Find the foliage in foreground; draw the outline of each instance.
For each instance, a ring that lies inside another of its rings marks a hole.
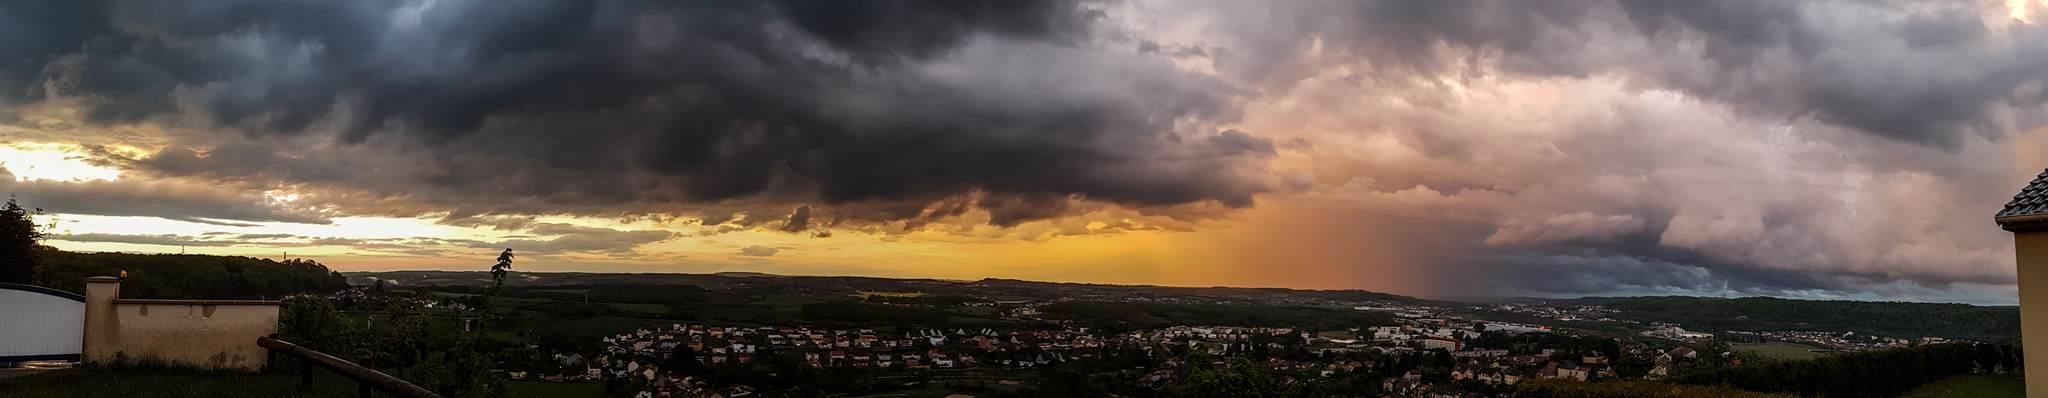
[[[1674,322],[1696,330],[1832,330],[1900,337],[1939,336],[1994,342],[2008,342],[2020,334],[2019,309],[2012,306],[1976,306],[1963,304],[1802,300],[1756,297],[1726,299],[1701,297],[1615,297],[1578,299],[1573,303],[1597,305],[1618,310],[1617,318],[1641,321]],[[1910,318],[1913,322],[1897,322]]]
[[[228,370],[207,370],[185,367],[147,365],[124,365],[58,370],[0,380],[0,396],[19,398],[117,397],[132,398],[353,397],[355,390],[352,382],[317,369],[314,388],[306,391],[299,390],[300,378],[292,366],[281,372],[250,373]]]
[[[325,297],[301,296],[285,300],[280,316],[280,338],[319,351],[379,370],[450,397],[485,397],[501,395],[504,390],[504,382],[489,371],[495,364],[488,352],[498,352],[508,356],[521,354],[521,350],[493,349],[503,347],[489,347],[477,334],[435,335],[429,327],[429,316],[408,302],[395,302],[379,314],[360,318],[342,315]]]
[[[1765,393],[1741,390],[1723,386],[1697,386],[1638,380],[1587,382],[1556,380],[1533,380],[1517,384],[1514,397],[1523,398],[1792,398],[1792,395]]]
[[[2016,347],[1981,344],[1933,344],[1903,349],[1850,353],[1807,360],[1779,361],[1677,374],[1670,378],[1672,382],[1696,385],[1722,385],[1753,391],[1778,392],[1804,396],[1851,397],[1895,396],[1947,377],[1978,372],[2017,371],[2020,353]]]
[[[1915,389],[1901,396],[1901,398],[1992,398],[2009,397],[2016,398],[2025,396],[2025,383],[2022,377],[2015,375],[1981,375],[1974,375],[1950,377]]]
[[[9,198],[4,204],[0,204],[0,283],[31,284],[42,257],[39,247],[43,234],[30,216],[40,213],[40,208],[34,211],[21,207],[16,200]]]

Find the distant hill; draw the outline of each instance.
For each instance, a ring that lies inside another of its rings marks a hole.
[[[713,275],[731,277],[779,277],[779,275],[770,274],[755,272],[749,272],[730,271],[726,272],[720,272],[712,274]]]
[[[1633,321],[1678,323],[1689,329],[1715,332],[1733,330],[1749,331],[1770,330],[1841,330],[1895,337],[1943,336],[2001,343],[2010,341],[2020,334],[2019,308],[2010,306],[1978,306],[1963,304],[1800,300],[1760,297],[1742,298],[1668,297],[1594,297],[1570,300],[1552,300],[1553,304],[1596,305],[1621,311],[1614,318]]]
[[[1359,290],[1304,290],[1276,288],[1183,287],[1046,282],[1005,279],[987,279],[967,281],[839,276],[786,276],[752,272],[724,272],[711,274],[645,273],[517,272],[506,281],[510,286],[657,284],[683,284],[715,289],[746,287],[760,288],[777,287],[801,289],[816,293],[854,294],[863,291],[887,291],[918,292],[939,295],[969,295],[992,298],[1105,300],[1135,298],[1170,300],[1181,299],[1198,302],[1285,303],[1297,304],[1387,302],[1428,303],[1432,301],[1412,297]],[[345,272],[352,284],[365,285],[379,279],[401,286],[482,286],[490,283],[489,273],[481,271],[391,271],[387,272]]]

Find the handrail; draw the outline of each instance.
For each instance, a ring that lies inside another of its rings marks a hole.
[[[300,358],[309,363],[358,382],[362,396],[367,397],[371,388],[396,397],[407,398],[440,398],[441,396],[427,389],[381,372],[320,352],[266,336],[258,338],[257,344],[275,353],[282,353]],[[310,371],[305,376],[303,384],[310,384]]]

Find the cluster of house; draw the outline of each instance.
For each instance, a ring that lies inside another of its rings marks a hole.
[[[1450,373],[1451,383],[1470,382],[1507,386],[1534,379],[1582,381],[1619,378],[1611,359],[1599,353],[1587,353],[1577,359],[1558,359],[1558,353],[1548,350],[1532,355],[1508,355],[1508,350],[1470,350],[1451,353],[1459,362]],[[1424,379],[1421,371],[1411,371],[1399,377],[1391,377],[1382,381],[1383,392],[1392,396],[1411,397],[1463,396],[1455,385],[1433,383]],[[1679,347],[1656,352],[1655,365],[1646,377],[1654,379],[1668,376],[1681,360],[1697,358],[1699,354],[1690,348]],[[1651,353],[1645,353],[1631,355],[1647,355]]]
[[[998,331],[991,329],[918,329],[895,334],[881,334],[872,329],[817,329],[788,326],[741,327],[674,324],[670,328],[642,329],[605,338],[604,363],[612,363],[614,368],[631,368],[633,363],[663,360],[677,354],[692,355],[702,364],[750,363],[767,351],[801,356],[808,365],[815,367],[860,367],[917,369],[983,367],[1028,368],[1094,355],[1093,350],[1105,346],[1102,339],[1081,330]]]
[[[1653,328],[1639,333],[1644,336],[1676,340],[1685,340],[1689,341],[1710,339],[1715,336],[1710,333],[1694,332],[1686,330],[1675,324],[1653,324]]]
[[[700,365],[745,364],[767,355],[798,355],[808,366],[891,369],[1030,368],[1100,355],[1108,348],[1129,347],[1149,349],[1178,347],[1220,355],[1248,352],[1261,343],[1272,349],[1290,349],[1280,341],[1304,342],[1306,348],[1319,353],[1368,352],[1396,355],[1441,349],[1457,360],[1448,378],[1453,383],[1512,385],[1527,379],[1585,380],[1618,377],[1609,358],[1597,353],[1565,356],[1551,350],[1516,356],[1505,349],[1470,349],[1463,340],[1484,332],[1549,333],[1548,326],[1403,316],[1400,325],[1352,329],[1347,333],[1311,333],[1292,328],[1197,326],[1178,326],[1099,337],[1082,328],[1006,331],[987,329],[911,329],[883,334],[871,329],[833,329],[786,326],[744,327],[676,324],[665,328],[641,329],[604,338],[605,349],[593,359],[559,354],[558,361],[587,364],[585,373],[554,377],[549,380],[617,378],[645,379],[653,396],[749,396],[753,390],[746,386],[713,387],[680,374],[664,374],[659,364],[670,363],[672,355],[691,355]],[[1347,360],[1348,356],[1327,356],[1331,361],[1266,360],[1266,364],[1277,369],[1314,370],[1326,376],[1375,368],[1373,361]],[[1397,396],[1427,396],[1458,391],[1454,385],[1425,380],[1419,371],[1383,380],[1384,391]],[[1668,375],[1679,359],[1699,357],[1687,347],[1653,352],[1636,347],[1627,354],[1657,357],[1649,378]],[[1169,365],[1141,379],[1165,384],[1174,375]]]
[[[357,286],[337,291],[326,296],[328,300],[345,308],[362,307],[373,307],[380,308],[393,304],[402,303],[424,309],[440,309],[458,312],[469,312],[473,310],[470,306],[447,298],[428,298],[385,294],[370,287]]]
[[[1232,352],[1250,351],[1253,338],[1259,336],[1277,336],[1294,334],[1296,329],[1288,328],[1237,327],[1209,326],[1174,326],[1167,328],[1124,333],[1113,338],[1112,344],[1122,346],[1145,347],[1167,347],[1177,345],[1183,345],[1192,350],[1198,350],[1220,355]]]
[[[1516,303],[1505,303],[1488,307],[1493,311],[1526,315],[1563,321],[1575,321],[1584,320],[1634,323],[1615,319],[1611,315],[1618,314],[1620,310],[1597,306],[1574,306]]]

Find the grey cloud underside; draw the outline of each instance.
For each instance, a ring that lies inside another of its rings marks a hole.
[[[1992,296],[1944,295],[1942,291],[1957,283],[2005,287],[2015,282],[2011,278],[1977,275],[1963,277],[1933,274],[1894,274],[1879,272],[1816,272],[1789,259],[1785,263],[1759,264],[1732,262],[1693,251],[1662,246],[1654,234],[1636,234],[1611,242],[1586,244],[1528,247],[1497,251],[1472,260],[1473,265],[1493,274],[1490,278],[1452,282],[1465,291],[1520,291],[1554,295],[1651,294],[1699,293],[1742,296],[1761,295],[1825,298],[1880,297],[1943,301],[1975,301],[2002,303],[2010,299]]]
[[[495,1],[221,2],[86,1],[0,5],[0,20],[19,22],[0,48],[0,97],[12,102],[74,97],[89,105],[88,119],[101,124],[198,122],[240,135],[191,140],[129,165],[163,175],[237,182],[342,186],[382,198],[399,196],[486,213],[548,213],[550,205],[628,206],[652,203],[702,203],[768,197],[794,202],[935,201],[974,191],[995,197],[1052,195],[1139,206],[1159,206],[1213,201],[1241,208],[1273,186],[1256,168],[1262,154],[1238,149],[1262,140],[1247,134],[1212,143],[1216,130],[1186,129],[1178,121],[1229,121],[1238,92],[1212,77],[1176,71],[1167,59],[1089,45],[1101,16],[1087,4],[1067,1],[839,2],[499,2]],[[333,159],[303,149],[309,145],[390,147],[369,159]]]

